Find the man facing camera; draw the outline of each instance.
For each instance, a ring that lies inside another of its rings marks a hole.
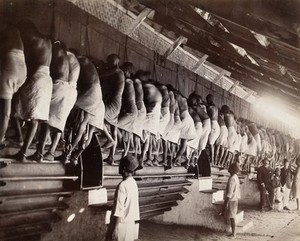
[[[292,185],[292,172],[290,168],[289,161],[286,159],[284,159],[284,166],[281,170],[280,179],[281,177],[281,184],[283,191],[283,209],[286,210],[290,210],[288,206],[288,203],[291,189]]]
[[[240,184],[239,179],[237,175],[239,171],[239,164],[236,162],[230,165],[228,170],[231,176],[229,178],[227,183],[225,197],[223,209],[223,214],[227,221],[231,220],[230,221],[232,231],[233,232],[227,236],[234,237],[236,237],[236,222],[235,220],[238,208],[238,200],[240,197]]]

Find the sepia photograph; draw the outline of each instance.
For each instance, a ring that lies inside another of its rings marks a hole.
[[[0,241],[269,241],[300,241],[300,0],[0,0]]]

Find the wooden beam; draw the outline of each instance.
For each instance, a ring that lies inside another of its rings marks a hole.
[[[179,34],[188,38],[189,40],[186,44],[190,47],[193,48],[205,53],[205,54],[209,55],[212,53],[216,54],[217,58],[221,59],[220,54],[216,53],[211,50],[212,49],[216,48],[215,46],[211,46],[203,45],[202,48],[199,48],[203,42],[200,38],[198,41],[196,39],[200,36],[196,36],[190,33],[188,33],[183,30],[178,28],[179,27],[174,26],[174,22],[175,20],[167,16],[161,14],[156,14],[155,19],[156,21],[157,19],[157,15],[158,15],[160,19],[159,19],[158,23],[159,23],[163,26],[173,31],[178,34]],[[245,73],[239,70],[234,69],[233,67],[233,70],[232,69],[231,65],[229,70],[231,71],[240,71],[235,73],[239,73],[242,78],[240,79],[245,79],[245,76],[249,75],[249,73]],[[259,84],[262,84],[266,85],[266,84],[260,81],[258,81]],[[276,87],[276,86],[266,83],[272,87],[272,88]],[[228,65],[226,65],[224,69],[228,69]],[[213,62],[213,63],[220,66],[222,66],[215,62]],[[227,58],[231,58],[231,56],[227,56]],[[254,77],[252,79],[258,80]],[[221,50],[218,47],[217,50]],[[278,86],[276,89],[280,89]],[[225,59],[226,61],[229,59]],[[246,72],[248,71],[242,70]],[[191,38],[192,41],[190,41]]]
[[[255,9],[261,7],[258,5],[255,6],[253,1],[248,1],[248,9],[244,7],[246,2],[247,5],[247,1],[240,2],[241,1],[234,1],[204,0],[184,0],[184,2],[188,3],[194,6],[209,12],[225,20],[230,21],[264,35],[271,39],[286,43],[296,48],[300,47],[299,46],[298,37],[296,34],[289,31],[292,28],[283,28],[271,22],[267,21],[263,21],[259,18],[255,17],[254,14],[249,12],[249,9]]]
[[[254,92],[253,90],[250,90],[246,96],[245,95],[244,100],[248,100],[250,97],[251,96],[255,93]]]
[[[172,46],[170,46],[170,47],[165,53],[163,56],[166,58],[168,58],[181,44],[185,44],[187,42],[187,38],[182,36],[179,36],[174,42]]]
[[[240,82],[239,81],[235,81],[228,91],[230,93],[232,93],[234,89],[238,86]]]
[[[200,16],[196,19],[191,17],[191,15],[181,13],[175,9],[173,9],[173,15],[171,10],[167,13],[174,18],[192,25],[197,28],[202,32],[214,38],[218,41],[220,41],[223,45],[229,42],[243,48],[250,53],[255,56],[263,58],[274,63],[278,63],[286,67],[296,71],[300,72],[299,63],[294,61],[290,59],[290,56],[283,56],[277,53],[278,50],[275,50],[261,46],[261,45],[255,42],[250,42],[246,39],[233,35],[222,30],[217,30],[216,28],[212,27]],[[300,61],[300,51],[298,57]]]
[[[209,55],[209,61],[221,67],[230,71],[235,71],[239,70],[248,75],[250,73],[258,78],[262,78],[269,82],[271,80],[261,76],[261,72],[265,75],[264,70],[255,65],[251,65],[251,67],[255,67],[254,69],[248,68],[250,69],[245,69],[241,66],[236,64],[231,58],[233,56],[229,56],[226,52],[221,56],[220,55],[223,51],[223,50],[211,45],[209,46],[202,43],[201,39],[197,40],[197,37],[182,30],[175,26],[174,25],[174,20],[167,17],[160,15],[157,11],[156,16],[160,18],[154,20],[162,21],[162,25],[171,30],[182,35],[186,36],[189,40],[186,44],[190,47],[198,50],[205,53],[205,54]],[[277,81],[277,85],[278,84],[282,85],[282,81]],[[242,59],[243,63],[242,65],[246,62]],[[280,76],[281,80],[284,77]],[[284,86],[289,88],[291,86]],[[241,62],[238,58],[237,61]],[[169,23],[166,25],[163,23]]]
[[[134,32],[147,17],[153,10],[149,8],[146,7],[137,17],[128,28],[125,32],[125,34],[129,36],[130,35]]]
[[[203,55],[191,70],[191,71],[196,72],[205,62],[208,57],[208,55],[204,54],[206,55]]]
[[[230,72],[223,69],[219,74],[213,81],[213,83],[217,83],[219,81],[226,75],[226,76],[230,76],[232,74]]]
[[[156,11],[156,14],[160,14],[166,16],[164,17],[170,16],[176,20],[177,18],[181,21],[192,25],[198,28],[206,34],[214,38],[218,41],[220,41],[224,46],[228,41],[238,46],[243,48],[250,53],[260,58],[262,58],[274,63],[278,63],[296,72],[300,72],[299,62],[291,60],[289,56],[280,56],[277,52],[272,50],[273,49],[263,47],[259,45],[260,44],[255,45],[251,42],[242,38],[232,35],[224,31],[218,31],[213,28],[208,26],[208,23],[203,23],[206,21],[200,16],[196,20],[190,17],[189,14],[185,14],[185,15],[181,12],[173,8],[171,9],[168,8],[168,11],[165,11],[165,6],[156,2],[145,0],[139,0]],[[232,54],[237,54],[234,49]],[[299,53],[299,60],[300,58],[300,51]],[[201,33],[200,36],[204,36]]]

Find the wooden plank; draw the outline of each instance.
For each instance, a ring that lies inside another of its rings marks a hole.
[[[44,176],[34,177],[30,176],[32,177],[2,177],[1,176],[0,181],[8,182],[6,181],[26,181],[30,180],[34,181],[45,180],[77,180],[78,178],[78,176]]]
[[[228,71],[224,70],[223,69],[213,81],[213,83],[217,83],[219,81],[226,75],[226,76],[230,76],[232,74]]]
[[[204,64],[208,57],[208,55],[204,54],[198,61],[195,65],[191,70],[191,71],[195,72]]]
[[[166,58],[168,58],[181,44],[185,44],[187,42],[187,38],[183,37],[184,36],[179,36],[174,42],[172,46],[170,46],[170,47],[165,53],[163,56]]]
[[[146,7],[137,17],[131,24],[125,32],[126,35],[131,35],[142,23],[153,10],[149,8]]]
[[[0,239],[3,240],[24,240],[25,238],[26,237],[41,234],[48,233],[52,231],[51,226],[48,224],[42,224],[38,225],[27,225],[22,227],[16,228],[18,227],[14,227],[11,229],[7,229],[4,231],[0,231]]]
[[[241,83],[239,81],[235,81],[228,91],[230,93],[234,92],[232,91]]]
[[[41,190],[26,192],[25,190],[25,192],[21,190],[18,192],[14,192],[10,193],[8,192],[4,194],[0,194],[0,199],[1,201],[17,199],[22,199],[39,197],[52,196],[60,196],[67,197],[71,196],[73,192],[69,191],[63,191],[59,189],[57,190]]]

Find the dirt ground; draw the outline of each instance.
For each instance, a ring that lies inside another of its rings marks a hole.
[[[242,241],[300,241],[300,214],[296,211],[278,211],[260,212],[259,210],[251,208],[247,209],[243,208],[245,212],[245,219],[254,221],[254,226],[243,233],[238,233],[235,240]],[[228,238],[224,232],[218,232],[208,229],[200,227],[192,227],[173,225],[163,225],[144,220],[140,225],[140,237],[139,241],[221,241],[232,240],[232,238]],[[289,203],[291,210],[296,209],[296,204],[294,201]]]

